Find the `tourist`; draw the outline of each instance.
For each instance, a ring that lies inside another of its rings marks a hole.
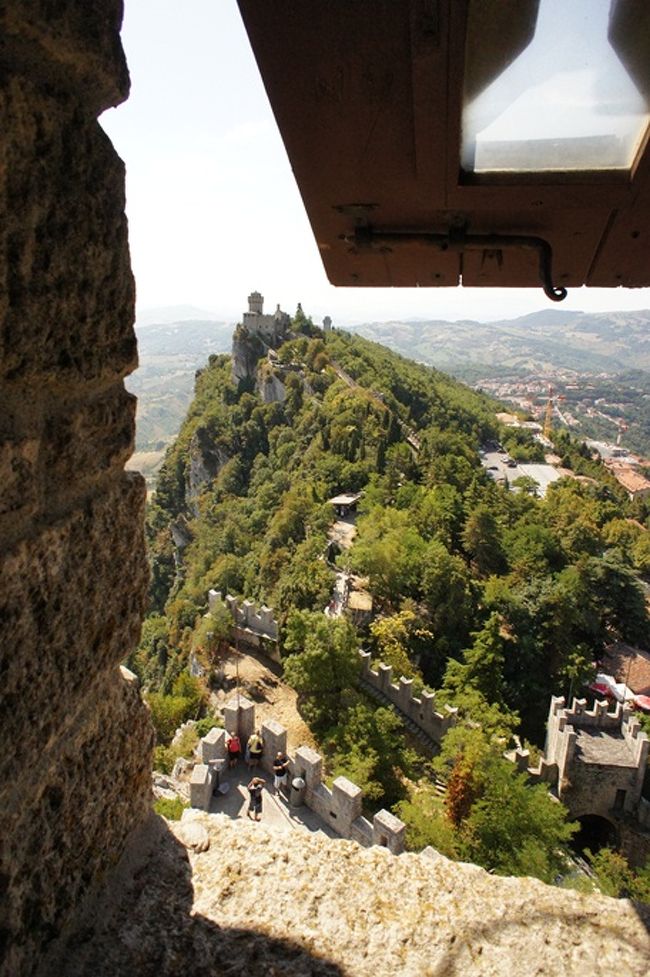
[[[263,778],[257,777],[253,777],[249,783],[247,788],[249,792],[249,807],[247,813],[248,817],[256,821],[261,821],[262,805],[262,791],[265,782]]]
[[[247,746],[249,757],[249,768],[253,769],[257,767],[262,756],[263,750],[263,740],[258,730],[250,736]]]
[[[229,765],[230,769],[236,766],[241,753],[241,746],[239,738],[235,732],[229,732],[227,739],[227,748]]]
[[[281,787],[286,786],[288,773],[289,759],[287,755],[278,751],[273,762],[274,782],[275,793],[279,794]]]

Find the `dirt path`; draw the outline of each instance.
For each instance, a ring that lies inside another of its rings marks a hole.
[[[292,751],[302,745],[318,748],[313,735],[299,713],[297,706],[297,693],[283,682],[281,667],[264,656],[251,652],[236,652],[231,648],[231,653],[225,664],[225,671],[228,682],[228,689],[216,695],[217,705],[223,705],[239,688],[240,692],[256,704],[256,720],[259,726],[265,719],[273,719],[281,723],[288,731],[288,746]]]

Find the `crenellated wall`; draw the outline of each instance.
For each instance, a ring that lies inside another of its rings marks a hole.
[[[272,608],[262,605],[258,607],[255,603],[249,600],[241,601],[237,598],[229,594],[223,597],[220,591],[211,589],[208,594],[208,604],[211,611],[217,603],[223,602],[231,612],[233,620],[233,635],[252,646],[258,648],[275,660],[280,661],[280,656],[277,646],[279,635],[279,627]]]
[[[610,818],[615,810],[634,816],[638,813],[650,742],[630,710],[619,702],[611,713],[607,701],[596,702],[591,710],[586,709],[586,700],[574,699],[571,707],[567,707],[563,697],[553,697],[550,704],[545,752],[546,762],[557,766],[558,795],[568,807],[572,816],[594,815]]]
[[[361,651],[359,654],[362,665],[360,680],[376,690],[384,696],[405,716],[416,724],[424,733],[439,745],[446,733],[456,721],[457,709],[445,706],[445,713],[438,713],[435,708],[435,693],[423,691],[418,698],[413,693],[413,681],[401,676],[397,684],[392,682],[393,672],[392,667],[380,663],[376,671],[371,668],[371,653]]]
[[[363,846],[382,845],[397,855],[404,850],[405,824],[387,810],[380,810],[370,821],[362,815],[363,791],[345,777],[337,777],[330,790],[323,782],[323,761],[320,754],[306,746],[298,747],[293,756],[288,752],[286,727],[271,718],[263,722],[260,730],[264,745],[261,766],[271,774],[273,770],[273,760],[279,751],[289,757],[289,779],[301,778],[305,781],[304,803],[340,836],[354,840]],[[191,784],[191,802],[194,807],[209,811],[212,797],[215,764],[225,760],[225,732],[236,732],[244,743],[255,728],[255,704],[243,696],[235,696],[224,707],[225,729],[213,729],[200,741],[197,751],[201,763],[194,768]]]
[[[134,295],[124,212],[124,167],[96,120],[101,111],[124,100],[130,83],[119,39],[122,6],[119,0],[10,0],[0,6],[0,397],[0,710],[3,748],[0,763],[0,803],[3,843],[0,851],[2,975],[32,974],[88,895],[119,858],[129,835],[150,813],[152,729],[132,677],[118,667],[138,639],[147,582],[143,535],[144,480],[122,470],[133,449],[135,398],[124,389],[123,378],[138,365],[133,325]]]

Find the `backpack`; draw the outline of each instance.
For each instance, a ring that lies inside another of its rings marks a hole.
[[[228,742],[228,752],[232,753],[240,751],[240,742],[238,736],[232,736]]]
[[[257,734],[253,734],[250,738],[248,742],[249,751],[252,753],[260,753],[262,749],[262,742],[260,738]]]

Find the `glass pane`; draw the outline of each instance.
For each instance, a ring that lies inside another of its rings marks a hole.
[[[465,170],[478,173],[621,169],[629,169],[650,119],[648,105],[608,40],[610,0],[541,0],[533,40],[492,83],[464,106],[462,164]]]

